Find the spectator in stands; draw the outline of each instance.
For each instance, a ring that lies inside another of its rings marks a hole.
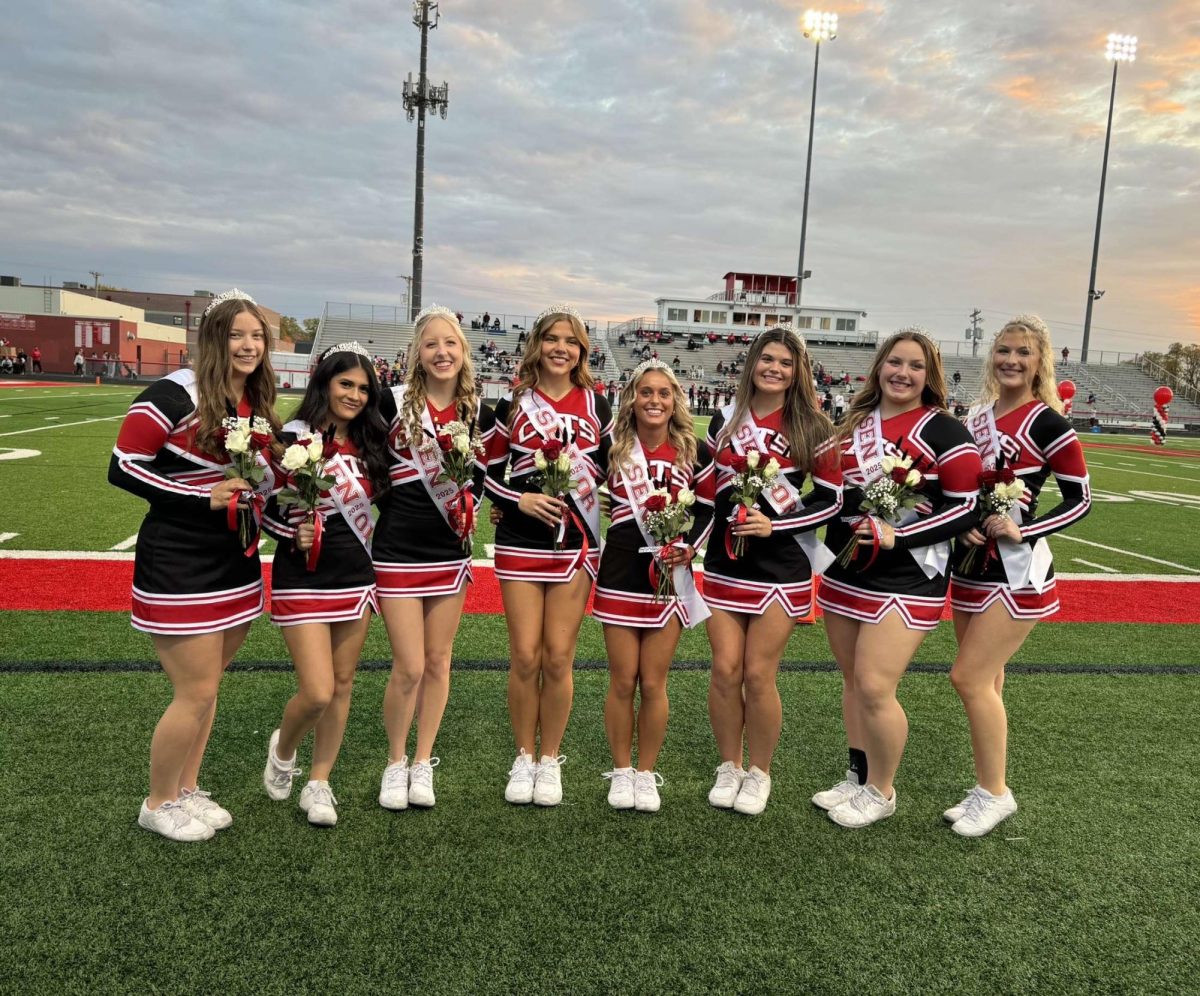
[[[0,374],[9,375],[13,373],[13,359],[6,354],[0,357]]]
[[[455,311],[456,319],[461,326],[463,319],[463,313],[460,311]]]
[[[13,360],[13,371],[14,375],[25,375],[27,364],[27,355],[24,350],[19,348]]]
[[[956,369],[953,374],[952,379],[955,389],[959,386],[961,382],[961,375],[960,371]]]
[[[39,345],[35,345],[29,355],[31,363],[31,373],[44,373],[41,362],[42,354]]]
[[[1062,362],[1065,366],[1068,362],[1069,358],[1069,347],[1064,346],[1061,351]]]
[[[688,393],[689,408],[694,410],[696,406],[696,393],[695,384],[689,384]]]
[[[726,341],[728,345],[734,345],[737,340],[735,333],[730,333],[726,336]]]
[[[840,423],[844,413],[846,401],[845,397],[840,391],[833,397],[833,409],[835,421]]]
[[[83,377],[85,368],[85,360],[82,349],[78,349],[73,361],[74,371],[77,376]]]
[[[606,398],[609,404],[610,408],[613,406],[616,396],[616,389],[614,384],[611,380],[606,387]]]
[[[1086,404],[1093,406],[1098,402],[1096,396],[1094,392],[1089,392]]]
[[[490,321],[490,315],[486,310],[482,317],[482,326],[485,330],[489,327]]]
[[[833,401],[831,392],[827,389],[822,396],[822,409],[825,414],[828,415],[832,414]]]

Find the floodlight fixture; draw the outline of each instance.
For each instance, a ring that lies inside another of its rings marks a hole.
[[[837,37],[838,14],[829,12],[811,10],[805,11],[803,33],[806,38],[812,38],[818,42],[831,40]]]
[[[1135,62],[1138,36],[1110,33],[1107,37],[1107,42],[1105,54],[1106,59],[1117,62]]]

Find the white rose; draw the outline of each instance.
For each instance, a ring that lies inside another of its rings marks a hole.
[[[887,475],[897,466],[898,462],[896,458],[889,454],[884,456],[881,461],[881,468],[884,474]]]
[[[777,459],[772,457],[764,469],[762,475],[767,481],[774,479],[778,474],[780,470],[780,465]]]
[[[240,427],[228,433],[225,440],[225,449],[232,454],[243,454],[249,451],[249,431]]]
[[[454,449],[461,454],[465,455],[469,453],[471,448],[469,436],[465,433],[454,435],[453,439]]]
[[[760,459],[760,453],[756,450],[750,450],[746,455],[747,467],[752,470],[758,467]]]
[[[695,494],[690,490],[686,488],[680,488],[676,496],[676,502],[685,508],[693,505],[695,501]]]
[[[571,460],[568,454],[564,450],[559,456],[556,463],[558,471],[565,473],[571,470]]]
[[[323,441],[319,438],[315,438],[308,444],[307,453],[309,460],[315,463],[321,459],[323,455]]]
[[[309,448],[299,444],[294,444],[287,447],[282,458],[282,464],[283,468],[289,471],[294,471],[306,466],[309,461]]]
[[[920,483],[921,479],[921,474],[915,470],[910,470],[907,475],[905,483],[909,487],[914,487]]]
[[[539,449],[534,452],[534,463],[536,468],[540,471],[545,471],[548,465],[546,458],[542,450]]]

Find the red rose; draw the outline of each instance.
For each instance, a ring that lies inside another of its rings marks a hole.
[[[747,458],[743,455],[737,454],[732,454],[729,459],[732,470],[736,473],[744,473],[748,468]]]
[[[1011,483],[1017,478],[1014,473],[1009,467],[1005,467],[997,471],[1000,483],[1006,484]]]
[[[273,436],[269,433],[255,432],[250,435],[251,444],[257,449],[264,449],[270,446],[273,441]]]
[[[653,494],[646,499],[643,508],[649,512],[661,512],[665,510],[667,506],[667,500],[666,496],[659,494]]]
[[[890,477],[893,482],[899,485],[905,485],[909,471],[901,466],[895,466],[890,473]]]
[[[994,487],[999,481],[999,472],[992,470],[985,470],[979,476],[979,484],[981,488],[987,488]]]
[[[563,445],[561,441],[557,439],[551,439],[546,441],[542,447],[543,453],[548,461],[552,461],[557,460],[563,449]]]
[[[448,434],[439,434],[437,437],[437,441],[440,448],[443,452],[450,452],[454,447],[453,437]]]

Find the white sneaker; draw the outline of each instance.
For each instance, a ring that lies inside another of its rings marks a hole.
[[[714,784],[708,795],[708,803],[717,808],[732,809],[746,774],[746,772],[731,761],[725,761],[715,769],[716,779]]]
[[[968,804],[980,787],[976,784],[967,794],[960,803],[948,809],[943,812],[943,818],[948,822],[953,823],[958,821],[965,815]]]
[[[894,789],[891,799],[885,799],[873,785],[864,786],[849,800],[828,812],[829,818],[839,825],[848,828],[862,828],[895,814],[897,794]]]
[[[267,761],[263,774],[263,785],[269,797],[277,802],[289,798],[294,776],[300,774],[300,769],[294,766],[295,757],[285,761],[279,758],[276,753],[280,732],[277,728],[270,736]]]
[[[216,834],[214,829],[190,815],[177,800],[165,802],[156,809],[150,809],[144,799],[138,817],[138,825],[175,841],[190,842],[210,839]]]
[[[382,775],[379,803],[383,808],[395,811],[404,810],[408,807],[409,799],[409,791],[408,786],[409,778],[408,759],[406,755],[401,761],[389,764]]]
[[[846,779],[829,789],[813,795],[811,801],[818,807],[826,811],[831,810],[853,797],[861,787],[857,781],[854,771],[847,770]]]
[[[558,806],[562,801],[561,766],[567,760],[564,755],[553,756],[543,755],[537,767],[534,780],[533,799],[534,804],[541,806]]]
[[[660,809],[661,801],[657,788],[663,783],[663,777],[656,771],[637,771],[635,779],[634,789],[635,801],[635,809],[640,812],[656,812]]]
[[[998,796],[990,793],[981,787],[976,787],[975,794],[968,800],[965,813],[951,828],[958,834],[967,837],[980,837],[986,835],[1000,823],[1016,812],[1018,807],[1010,789]]]
[[[410,805],[425,808],[430,808],[434,806],[436,801],[433,787],[433,768],[440,764],[440,759],[432,756],[427,762],[419,762],[411,766],[409,773],[408,801]]]
[[[525,750],[521,748],[509,772],[509,778],[505,792],[505,798],[507,802],[515,804],[528,804],[533,801],[535,780],[537,767]]]
[[[299,796],[299,808],[307,814],[308,823],[317,826],[333,827],[337,823],[336,800],[327,781],[314,781],[307,782]]]
[[[607,798],[608,804],[615,810],[627,810],[635,808],[635,769],[631,767],[624,767],[602,773],[602,778],[610,779],[610,786]]]
[[[747,815],[758,815],[764,811],[769,797],[771,786],[771,779],[769,775],[757,767],[752,765],[743,780],[733,805],[734,811]]]
[[[209,793],[198,788],[194,790],[182,790],[179,802],[184,811],[197,820],[217,830],[225,829],[232,825],[233,820],[230,813],[212,800]]]

